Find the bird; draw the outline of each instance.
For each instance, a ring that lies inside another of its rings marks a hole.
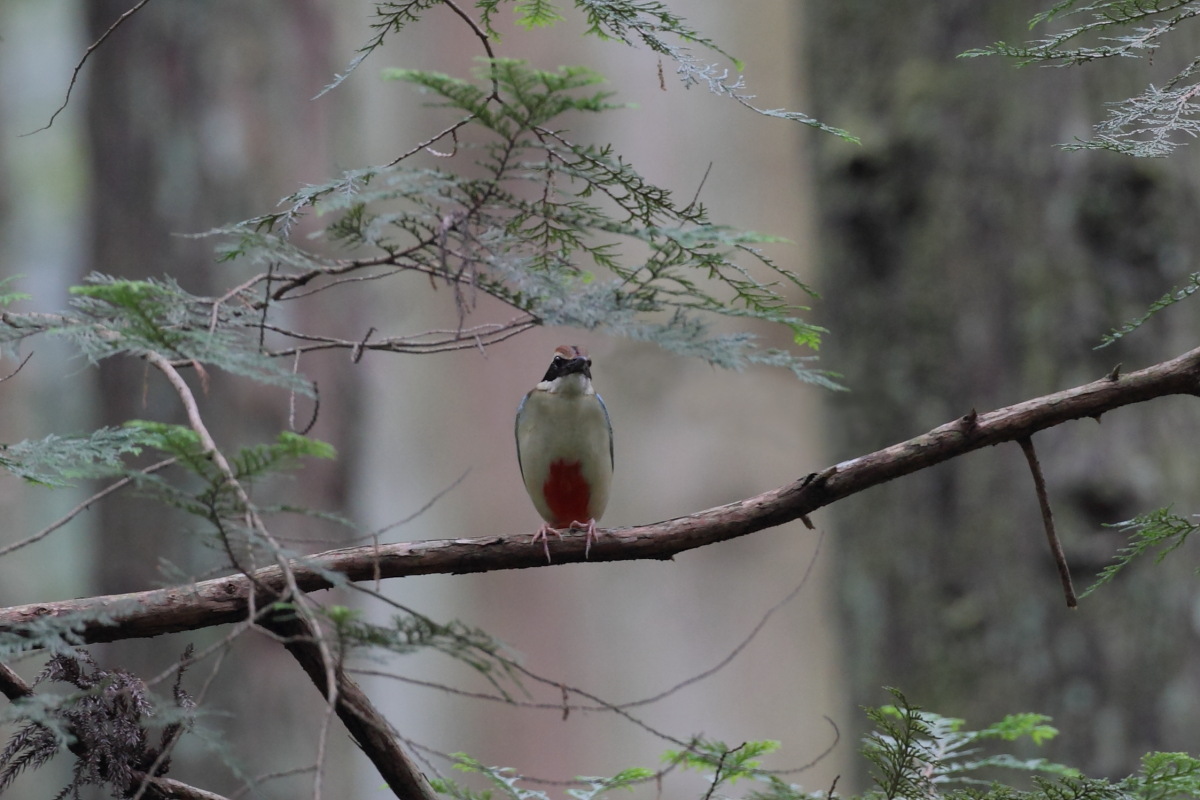
[[[556,348],[550,365],[541,381],[524,396],[517,410],[515,428],[518,462],[525,487],[544,522],[531,540],[531,544],[541,540],[549,562],[549,534],[562,538],[561,529],[582,529],[586,530],[585,559],[596,536],[596,523],[607,506],[614,464],[612,427],[608,411],[601,397],[592,387],[591,360],[583,346],[563,345]]]

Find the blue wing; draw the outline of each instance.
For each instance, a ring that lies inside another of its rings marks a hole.
[[[604,414],[609,434],[610,454],[610,468],[615,470],[615,461],[613,447],[613,438],[611,420],[606,406],[601,396],[597,392],[595,396]]]
[[[514,438],[516,445],[519,469],[523,480],[524,480],[523,471],[523,466],[521,460],[520,444],[519,440],[518,431],[520,421],[523,410],[530,393],[526,393],[519,404],[514,422]]]

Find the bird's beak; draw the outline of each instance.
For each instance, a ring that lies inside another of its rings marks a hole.
[[[588,359],[584,357],[578,357],[570,360],[565,366],[562,375],[571,374],[582,373],[590,379],[590,367]]]

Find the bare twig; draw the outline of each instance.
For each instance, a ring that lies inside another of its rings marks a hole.
[[[823,533],[818,537],[817,546],[812,555],[799,582],[788,594],[767,610],[743,640],[738,644],[721,660],[711,667],[686,679],[655,695],[620,705],[625,708],[655,703],[679,691],[688,686],[701,681],[720,671],[741,654],[758,635],[772,616],[795,598],[808,583],[817,560],[824,537]]]
[[[88,47],[74,68],[63,100],[59,107],[53,112],[46,125],[22,135],[27,136],[49,129],[53,124],[59,114],[67,107],[73,90],[76,85],[81,71],[85,63],[95,50],[99,48],[116,29],[147,4],[150,0],[141,0],[119,16],[99,38]]]
[[[11,372],[0,379],[0,383],[6,381],[18,374],[30,359],[34,353],[30,352]]]
[[[278,357],[331,349],[350,349],[353,358],[360,358],[366,350],[415,354],[428,354],[478,348],[482,345],[492,345],[506,340],[536,326],[536,320],[529,316],[514,319],[506,323],[489,323],[459,330],[431,330],[409,336],[391,337],[369,341],[365,338],[358,341],[293,331],[268,324],[262,327],[266,330],[313,344],[282,348],[268,351],[269,356]]]
[[[620,705],[609,702],[591,692],[577,687],[567,686],[560,681],[549,678],[532,671],[519,662],[488,651],[481,651],[469,642],[462,642],[469,648],[474,649],[486,658],[493,659],[511,672],[518,673],[533,682],[591,701],[593,708],[614,713],[654,736],[684,749],[693,749],[690,743],[655,728],[640,718],[635,716]],[[358,585],[350,587],[406,613],[412,613],[401,604],[391,598]],[[547,706],[556,709],[563,709],[562,702]]]
[[[277,771],[256,776],[253,781],[248,783],[230,796],[230,800],[237,800],[246,794],[255,790],[255,787],[270,780],[275,780],[304,774],[313,770],[314,766],[308,766],[290,769]]]
[[[457,131],[464,126],[474,120],[476,115],[471,114],[420,143],[414,146],[390,162],[387,166],[392,167],[422,150],[427,150],[432,154],[439,157],[450,157],[457,151]],[[452,137],[455,144],[454,150],[449,153],[442,153],[432,149],[432,145],[448,135]]]
[[[322,716],[321,723],[319,727],[317,752],[313,777],[313,800],[320,800],[322,793],[322,787],[327,749],[328,735],[335,712],[335,704],[327,703],[325,712]]]
[[[300,287],[309,287],[302,291],[293,291],[285,297],[273,299],[294,301],[319,294],[338,286],[376,281],[385,279],[401,271],[408,270],[421,271],[411,267],[392,263],[387,264],[395,268],[387,271],[361,275],[347,274],[358,269],[376,265],[363,265],[347,271],[334,267],[326,267],[319,270],[315,270],[304,274],[326,277],[336,275],[340,276],[326,282],[308,286],[308,283],[296,283]]]
[[[128,485],[134,480],[128,476],[118,480],[81,502],[59,519],[35,533],[19,541],[0,547],[0,557],[19,549],[34,544],[65,525],[96,502],[110,494]],[[147,475],[162,469],[175,463],[177,459],[173,457],[141,469],[140,473]]]
[[[519,664],[495,653],[487,653],[489,657],[497,659],[507,669],[520,672],[527,677],[545,685],[553,685],[559,690],[560,700],[553,702],[523,701],[501,694],[470,691],[444,684],[421,680],[383,671],[364,669],[348,670],[354,674],[386,678],[471,699],[489,701],[526,709],[561,711],[564,720],[573,711],[595,712],[614,711],[640,727],[675,744],[686,747],[687,743],[667,736],[628,714],[628,709],[655,703],[719,672],[747,648],[774,614],[794,599],[807,584],[819,554],[820,539],[818,549],[811,558],[799,583],[783,598],[764,613],[749,634],[715,665],[652,696],[631,702],[615,703],[599,700],[588,703],[571,702],[574,695],[588,699],[591,695],[581,690],[533,673]],[[776,770],[766,770],[771,774],[787,774],[807,770],[828,756],[840,740],[840,731],[835,723],[826,717],[833,731],[832,742],[812,760],[798,766]],[[538,783],[559,784],[572,784],[576,782],[546,781],[524,777]],[[380,597],[383,601],[404,609],[390,599]]]
[[[260,282],[267,281],[269,287],[269,273],[262,273],[230,289],[223,295],[213,300],[211,309],[209,330],[210,334],[216,331],[220,316],[219,312],[221,307],[233,298],[247,291]]]
[[[198,405],[192,391],[172,363],[160,353],[150,351],[143,354],[148,363],[158,369],[173,387],[183,406],[191,428],[197,434],[201,446],[236,495],[252,528],[264,538],[277,556],[277,562],[285,577],[288,590],[297,597],[300,593],[291,578],[288,562],[278,555],[282,550],[258,515],[250,498],[245,489],[237,479],[234,470],[218,447],[200,413]]]
[[[1032,475],[1046,535],[1059,575],[1068,608],[1076,608],[1078,604],[1065,554],[1055,529],[1052,512],[1049,502],[1044,479],[1031,437],[1026,436],[1017,440],[1025,456]],[[1106,380],[1116,380],[1111,374]]]
[[[703,188],[711,172],[714,163],[710,161],[697,187],[693,197],[689,203],[683,208],[684,213],[692,211],[696,206]]]
[[[475,35],[480,40],[488,58],[494,61],[495,55],[486,32],[482,30],[476,21],[468,14],[453,0],[443,0],[443,4],[449,8],[457,15],[465,21]],[[498,82],[494,74],[494,67],[493,65],[492,88],[490,99],[500,102]]]
[[[469,466],[459,477],[436,493],[419,508],[402,518],[387,524],[373,531],[362,539],[370,538],[375,541],[378,547],[378,537],[388,532],[405,525],[422,515],[441,499],[461,484],[470,472]]]
[[[726,757],[737,752],[745,747],[745,743],[737,747],[723,751],[717,763],[714,768],[710,785],[707,791],[703,797],[703,800],[711,800],[712,796],[720,782],[722,781]]]

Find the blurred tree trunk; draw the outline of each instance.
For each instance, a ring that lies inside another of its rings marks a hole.
[[[176,235],[200,232],[269,210],[280,196],[333,173],[328,136],[334,100],[310,101],[333,73],[330,45],[334,33],[323,4],[304,0],[268,6],[230,2],[150,4],[128,19],[88,60],[86,112],[91,174],[91,270],[131,278],[171,276],[192,293],[217,296],[243,279],[234,266],[214,264],[215,239],[187,239]],[[238,709],[237,722],[254,743],[240,760],[252,775],[311,763],[319,724],[319,696],[303,687],[305,679],[285,651],[268,643],[236,649],[209,699],[217,709]],[[141,591],[177,574],[203,577],[226,562],[220,548],[189,533],[206,531],[206,524],[158,504],[125,496],[98,505],[94,592]],[[204,387],[194,374],[188,376],[220,446],[230,451],[269,440],[288,425],[289,398],[282,391],[215,373]],[[113,359],[98,369],[102,423],[113,425],[135,418],[186,423],[178,399],[160,377],[136,361]],[[323,388],[319,419],[309,435],[340,443],[355,438],[355,376],[345,358],[299,366]],[[338,511],[345,509],[349,460],[307,465],[286,488],[311,508]],[[179,644],[125,642],[109,655],[112,661],[139,672],[158,672],[179,655],[186,641],[208,641],[226,633],[219,630],[180,638]],[[85,5],[87,42],[97,40],[131,4],[122,0],[99,0]],[[340,334],[339,321],[350,316],[316,302],[296,312],[320,317],[324,329]],[[274,531],[297,549],[296,538],[329,531],[287,519]],[[208,754],[198,784],[222,791]],[[300,398],[294,426],[303,430],[312,414],[312,403]],[[339,540],[313,542],[316,550],[337,546]],[[243,731],[229,726],[224,731],[235,743]],[[209,397],[220,398],[229,407],[213,408]],[[312,780],[301,774],[295,789]]]
[[[1156,76],[1145,65],[1101,64],[1078,70],[1017,70],[999,59],[955,60],[958,53],[999,40],[1019,41],[1040,3],[849,2],[808,4],[809,67],[817,117],[862,136],[861,148],[822,138],[815,151],[824,308],[832,335],[823,357],[853,391],[835,398],[829,413],[834,459],[849,458],[915,435],[976,409],[982,411],[1101,377],[1122,361],[1129,370],[1194,347],[1195,329],[1186,311],[1157,321],[1120,346],[1094,351],[1102,333],[1131,318],[1196,267],[1195,194],[1194,152],[1153,164],[1104,153],[1066,153],[1052,146],[1082,135],[1105,114],[1101,101],[1121,99]],[[1063,733],[1048,753],[1088,770],[1127,774],[1147,748],[1191,748],[1200,734],[1200,701],[1194,679],[1200,660],[1191,599],[1196,587],[1187,564],[1144,565],[1068,613],[1045,541],[1029,472],[1016,445],[985,452],[909,477],[834,508],[850,700],[856,705],[886,702],[881,685],[895,685],[924,707],[982,725],[1011,712],[1031,710],[1052,715]],[[1195,511],[1194,441],[1177,436],[1188,424],[1189,402],[1161,401],[1043,434],[1035,439],[1077,590],[1084,589],[1121,541],[1102,526],[1175,501]]]
[[[181,238],[262,212],[303,182],[328,177],[328,105],[308,101],[333,73],[328,52],[331,25],[318,5],[307,1],[269,10],[228,2],[215,5],[183,3],[145,9],[132,17],[89,60],[88,130],[92,173],[92,270],[129,278],[171,276],[193,294],[222,293],[239,280],[235,267],[214,265],[215,240]],[[187,545],[167,518],[156,523],[149,515],[170,513],[151,504],[104,503],[101,538],[113,537],[97,564],[97,592],[143,589],[155,580],[160,566],[155,558],[112,558],[117,553],[143,553],[187,563]],[[147,374],[142,364],[117,360],[102,365],[100,376],[103,422],[115,425],[132,418],[183,420],[177,399],[163,381]],[[211,395],[236,397],[237,413],[212,413],[218,439],[232,447],[251,444],[287,425],[287,398],[279,392],[239,381]],[[314,466],[303,474],[314,507],[337,508],[345,503],[345,478],[338,464]],[[342,428],[357,416],[345,413],[348,379],[340,375],[321,382],[328,392],[314,435]],[[86,5],[89,42],[98,38],[129,5],[108,0]],[[335,325],[343,314],[318,314]],[[301,409],[298,427],[307,424],[309,409]]]

